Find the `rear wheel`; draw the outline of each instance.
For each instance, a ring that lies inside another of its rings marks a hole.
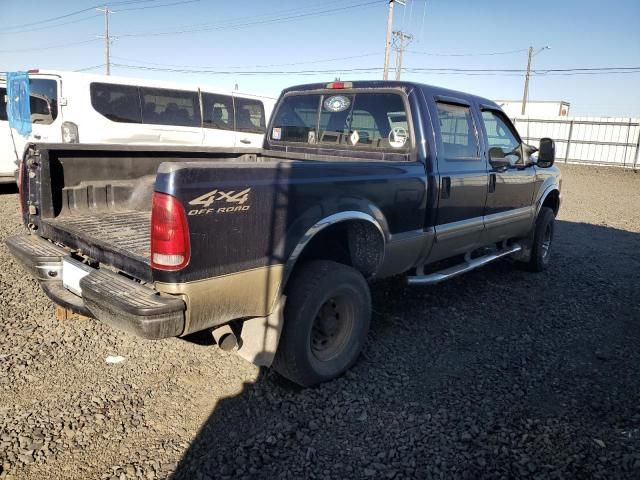
[[[273,366],[281,375],[302,386],[311,386],[334,378],[345,372],[357,359],[366,340],[371,316],[371,299],[368,285],[362,274],[350,266],[330,261],[311,261],[300,266],[289,281],[284,317],[284,327]]]
[[[527,265],[528,269],[536,272],[540,272],[546,269],[550,260],[551,248],[553,240],[555,215],[552,209],[547,207],[543,207],[540,212],[537,219],[532,244],[531,257]]]

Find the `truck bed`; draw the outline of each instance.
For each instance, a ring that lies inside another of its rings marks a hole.
[[[260,150],[243,150],[194,147],[64,144],[30,145],[29,156],[37,151],[34,164],[38,177],[25,175],[23,188],[26,204],[36,206],[34,215],[25,215],[24,220],[36,234],[68,248],[95,261],[112,267],[140,280],[153,281],[150,263],[150,224],[152,195],[159,166],[165,162],[176,163],[194,161],[255,163]]]
[[[90,256],[103,259],[105,255],[109,257],[110,263],[143,279],[150,279],[150,211],[124,210],[103,212],[94,212],[84,211],[82,215],[69,215],[44,220],[43,228],[47,229],[52,238],[57,239],[69,247],[81,250]]]

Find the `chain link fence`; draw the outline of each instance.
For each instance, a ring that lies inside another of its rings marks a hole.
[[[526,143],[537,145],[541,137],[550,137],[556,141],[556,160],[568,163],[576,163],[610,165],[636,169],[640,167],[639,153],[640,147],[640,118],[585,117],[547,118],[533,118],[525,116],[518,116],[512,119],[521,136]]]

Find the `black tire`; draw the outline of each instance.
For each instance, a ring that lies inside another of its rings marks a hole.
[[[361,273],[349,266],[331,261],[317,260],[298,266],[287,286],[283,329],[273,366],[279,374],[302,386],[312,386],[335,378],[342,374],[355,363],[367,338],[371,315],[371,298],[368,285]]]
[[[529,270],[535,272],[541,272],[545,270],[549,263],[551,252],[551,248],[553,240],[555,215],[552,209],[547,207],[542,207],[536,220],[531,252],[531,257],[529,261],[526,265]]]

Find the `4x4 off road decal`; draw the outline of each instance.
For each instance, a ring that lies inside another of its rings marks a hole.
[[[246,211],[250,209],[250,205],[245,204],[249,199],[251,188],[246,189],[238,192],[234,191],[227,191],[213,190],[190,201],[188,205],[204,207],[204,208],[189,210],[187,215],[205,215],[215,213],[225,213]],[[214,203],[218,203],[218,206],[214,206]],[[224,201],[224,206],[220,203]]]

